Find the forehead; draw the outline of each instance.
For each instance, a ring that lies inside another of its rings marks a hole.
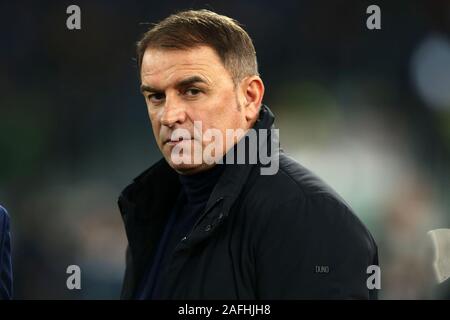
[[[207,46],[198,47],[184,50],[172,49],[162,49],[148,48],[145,52],[143,56],[141,68],[141,79],[143,83],[151,81],[167,81],[174,80],[178,77],[193,75],[201,75],[211,80],[215,77],[223,76],[224,72],[227,72],[218,54],[211,48]]]

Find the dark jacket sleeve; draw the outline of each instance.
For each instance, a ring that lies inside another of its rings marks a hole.
[[[128,246],[127,245],[126,254],[126,266],[121,293],[120,298],[120,299],[125,300],[129,300],[133,299],[133,292],[135,284],[134,275],[134,265],[130,247]]]
[[[12,277],[11,254],[10,234],[9,227],[9,217],[5,209],[0,206],[0,299],[12,299]]]
[[[317,194],[307,197],[298,197],[272,207],[265,213],[267,224],[260,236],[256,251],[256,288],[260,299],[372,299],[377,297],[376,289],[369,290],[367,286],[367,280],[370,275],[367,271],[368,266],[378,263],[377,248],[371,235],[360,221],[343,202],[328,195]]]

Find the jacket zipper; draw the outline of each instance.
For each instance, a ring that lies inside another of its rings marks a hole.
[[[223,197],[219,197],[215,202],[209,209],[202,213],[202,214],[197,220],[194,225],[191,229],[187,236],[183,237],[181,242],[183,242],[188,239],[189,239],[191,235],[197,226],[206,215],[209,212],[221,201],[225,198]],[[177,246],[178,247],[179,243]],[[177,247],[175,250],[176,251]]]

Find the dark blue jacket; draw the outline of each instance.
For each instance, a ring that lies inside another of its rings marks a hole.
[[[12,295],[12,274],[11,255],[10,232],[9,217],[5,209],[0,206],[0,299],[11,299]]]
[[[367,288],[368,266],[378,264],[377,246],[371,235],[346,202],[314,174],[286,155],[279,149],[279,170],[273,175],[260,175],[263,164],[241,164],[227,165],[210,196],[205,210],[187,235],[180,240],[170,256],[162,275],[161,299],[189,299],[331,299],[377,299],[377,290]],[[153,264],[153,257],[175,198],[181,188],[178,174],[162,159],[139,177],[122,192],[119,203],[128,239],[127,262],[122,294],[123,299],[133,299],[149,265]],[[274,114],[263,105],[255,129],[269,129],[273,126]],[[258,148],[266,151],[269,139],[277,138],[268,131],[267,139],[260,139]],[[239,144],[245,144],[246,139],[241,139]],[[276,145],[271,152],[277,152]]]

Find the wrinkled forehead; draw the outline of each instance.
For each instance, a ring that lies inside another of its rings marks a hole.
[[[218,55],[211,47],[204,46],[188,49],[164,49],[148,48],[144,53],[141,66],[141,80],[143,84],[150,81],[168,81],[179,76],[185,76],[200,75],[212,79],[215,77],[223,76],[223,72],[226,71]]]

